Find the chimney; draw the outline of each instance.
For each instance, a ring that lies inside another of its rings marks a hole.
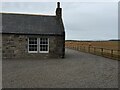
[[[62,17],[62,8],[60,8],[60,2],[57,2],[56,15],[59,19],[60,18]]]

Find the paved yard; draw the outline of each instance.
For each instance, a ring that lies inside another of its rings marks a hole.
[[[30,87],[37,88],[117,88],[118,86],[118,61],[113,60],[102,57],[76,51],[68,49],[66,49],[66,58],[64,59],[43,60],[3,60],[3,87],[6,88],[13,88],[11,87],[18,88],[32,88]]]

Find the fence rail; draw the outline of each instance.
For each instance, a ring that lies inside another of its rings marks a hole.
[[[120,60],[120,50],[111,49],[103,48],[92,46],[88,45],[90,46],[78,45],[72,45],[66,44],[65,46],[68,48],[80,51],[89,53],[102,56],[105,57],[113,59]]]

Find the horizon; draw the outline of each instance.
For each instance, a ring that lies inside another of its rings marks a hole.
[[[120,41],[120,39],[115,39],[103,40],[89,40],[85,39],[87,40],[64,40],[67,41]]]

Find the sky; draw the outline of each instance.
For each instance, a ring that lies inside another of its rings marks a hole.
[[[118,3],[119,2],[110,0],[111,1],[106,0],[106,2],[97,0],[95,1],[91,1],[83,0],[81,1],[76,1],[62,2],[61,0],[62,16],[66,33],[66,40],[102,40],[117,39],[118,37]],[[16,2],[12,1],[14,2],[2,2],[2,9],[0,9],[1,12],[5,12],[24,13],[29,13],[46,14],[55,15],[56,6],[56,2],[50,1],[52,2]]]

